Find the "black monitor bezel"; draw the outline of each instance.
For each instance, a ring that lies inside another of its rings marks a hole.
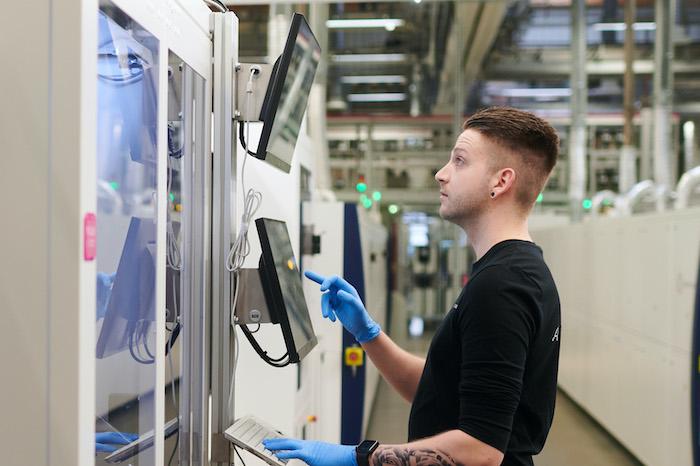
[[[278,107],[280,102],[281,95],[296,41],[298,35],[302,25],[307,29],[319,51],[320,46],[304,16],[299,13],[294,13],[283,53],[276,60],[262,105],[260,116],[263,126],[255,156],[288,173],[291,169],[291,159],[289,163],[267,150]]]
[[[272,323],[280,323],[290,363],[298,363],[317,345],[318,341],[315,333],[303,346],[297,349],[295,343],[278,276],[274,264],[274,259],[272,252],[265,222],[272,222],[284,224],[286,229],[286,222],[267,218],[258,218],[255,222],[259,237],[262,252],[259,263],[259,273]]]

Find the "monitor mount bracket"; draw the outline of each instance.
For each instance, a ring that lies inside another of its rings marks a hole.
[[[266,300],[259,273],[259,269],[255,268],[244,268],[239,271],[237,287],[240,287],[235,310],[238,324],[257,324],[272,323],[270,312]]]
[[[237,63],[235,67],[234,94],[234,118],[239,121],[254,122],[259,122],[264,99],[273,70],[274,66],[270,64]],[[249,98],[249,90],[252,91]],[[251,82],[251,73],[253,76]]]

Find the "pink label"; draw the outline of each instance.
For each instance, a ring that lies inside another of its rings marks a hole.
[[[86,213],[84,220],[84,261],[91,261],[95,259],[96,255],[96,217],[94,213]]]

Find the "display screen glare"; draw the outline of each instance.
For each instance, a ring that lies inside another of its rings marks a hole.
[[[306,21],[301,21],[282,88],[279,103],[270,133],[269,141],[267,147],[268,156],[272,155],[286,166],[291,166],[295,146],[300,132],[302,121],[307,105],[310,92],[321,55],[321,50]]]

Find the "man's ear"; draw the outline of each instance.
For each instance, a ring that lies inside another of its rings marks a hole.
[[[501,169],[495,174],[491,188],[491,192],[495,194],[491,197],[495,198],[506,193],[514,188],[514,184],[516,180],[517,176],[515,169],[508,167]]]

